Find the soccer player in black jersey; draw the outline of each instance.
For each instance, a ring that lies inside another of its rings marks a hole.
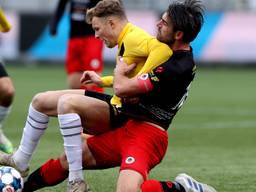
[[[201,4],[199,0],[185,0],[183,3],[177,2],[172,3],[163,15],[161,19],[157,24],[158,30],[157,38],[171,47],[174,52],[173,56],[166,62],[154,69],[150,72],[138,75],[132,78],[126,77],[134,66],[132,65],[127,66],[120,57],[115,69],[114,84],[114,91],[116,95],[122,98],[124,104],[121,108],[117,108],[106,117],[91,115],[97,112],[98,107],[104,103],[107,96],[101,98],[103,101],[94,102],[93,107],[89,105],[84,106],[76,99],[75,95],[69,95],[69,101],[58,107],[66,110],[72,113],[79,113],[79,110],[87,110],[92,113],[86,118],[106,118],[117,113],[123,115],[128,119],[125,124],[115,129],[102,134],[93,136],[85,140],[83,144],[83,161],[84,169],[106,168],[120,166],[120,170],[116,190],[118,192],[138,192],[136,191],[148,192],[215,192],[215,189],[205,184],[199,182],[186,174],[180,174],[175,178],[174,182],[161,182],[153,180],[148,180],[148,176],[149,172],[152,168],[160,163],[164,156],[167,148],[168,140],[167,130],[173,118],[184,102],[187,96],[189,86],[194,77],[195,71],[195,66],[190,42],[194,40],[199,32],[203,23],[203,12]],[[68,164],[66,156],[62,155],[57,159],[51,159],[44,164],[30,175],[25,183],[24,191],[34,191],[43,187],[55,185],[65,180],[68,176]],[[44,131],[48,122],[46,116],[52,115],[56,115],[57,102],[53,101],[53,107],[48,111],[47,115],[31,108],[31,114],[35,119],[30,118],[32,123]],[[21,163],[28,160],[16,158],[20,155],[16,153],[12,156],[0,155],[0,163],[14,166],[22,170],[17,161]],[[87,191],[83,181],[77,180],[70,191]],[[34,100],[34,103],[41,102],[42,108],[50,105],[43,105],[42,101]],[[88,103],[95,101],[93,98],[88,97]],[[82,126],[78,124],[72,124],[74,128]],[[63,125],[63,129],[70,128]],[[23,167],[23,172],[27,171]]]
[[[104,89],[95,85],[81,85],[80,78],[84,70],[91,70],[96,72],[101,75],[103,68],[103,43],[101,40],[94,37],[94,31],[91,26],[91,25],[86,23],[85,18],[87,9],[94,7],[100,0],[59,0],[56,10],[52,19],[50,23],[50,31],[51,35],[55,36],[57,34],[57,30],[59,22],[62,17],[68,3],[70,5],[69,10],[70,31],[67,50],[66,61],[65,70],[66,68],[67,77],[69,88],[76,89],[81,88],[85,88],[91,90],[102,92]]]

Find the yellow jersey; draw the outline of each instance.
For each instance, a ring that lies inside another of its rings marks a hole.
[[[0,31],[3,32],[7,32],[11,29],[11,25],[10,24],[7,20],[2,9],[1,8],[0,6]]]
[[[168,45],[160,42],[154,37],[149,34],[140,28],[128,22],[120,34],[118,40],[118,53],[117,57],[122,56],[125,62],[128,64],[136,63],[136,67],[128,77],[133,77],[139,74],[150,72],[153,69],[163,63],[169,59],[173,52]],[[113,82],[113,76],[107,76],[101,78],[104,86],[112,86]],[[121,106],[120,98],[114,95],[111,100],[111,104],[118,106],[117,107]]]

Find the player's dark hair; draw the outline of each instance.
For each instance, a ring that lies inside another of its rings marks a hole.
[[[91,24],[93,16],[94,17],[101,17],[116,16],[122,19],[127,19],[123,4],[121,0],[102,0],[98,2],[96,6],[88,10],[87,9],[86,18],[86,22],[90,24]]]
[[[181,31],[184,33],[183,37],[183,41],[186,43],[192,42],[196,37],[201,29],[202,26],[204,22],[204,18],[203,16],[204,12],[204,8],[200,0],[186,0],[183,2],[177,1],[171,4],[168,8],[167,13],[173,25],[174,29],[174,31]]]

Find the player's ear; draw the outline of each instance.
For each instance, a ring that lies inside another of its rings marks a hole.
[[[184,33],[181,31],[176,31],[174,34],[174,38],[177,40],[182,40]]]
[[[113,29],[116,27],[116,24],[114,20],[112,19],[114,18],[109,18],[108,21],[109,26]]]

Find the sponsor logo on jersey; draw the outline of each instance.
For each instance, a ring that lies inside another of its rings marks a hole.
[[[147,75],[149,74],[143,74],[139,76],[139,79],[143,80],[147,80],[149,76]]]

